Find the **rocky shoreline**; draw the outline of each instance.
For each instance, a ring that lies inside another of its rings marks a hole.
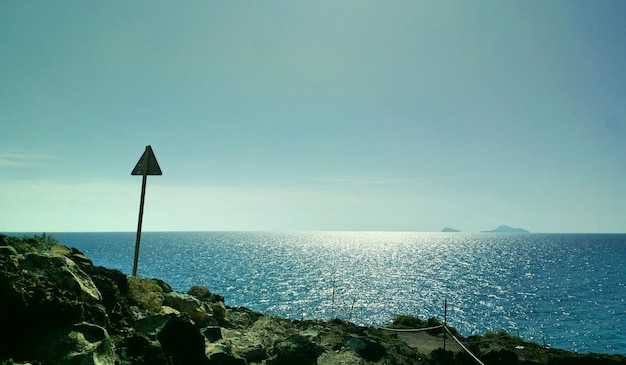
[[[262,364],[271,365],[294,364],[478,364],[449,337],[447,349],[441,348],[443,337],[441,330],[421,332],[398,332],[372,327],[363,327],[338,319],[327,321],[315,320],[295,321],[258,313],[246,308],[227,306],[223,297],[212,293],[206,287],[194,286],[186,293],[173,291],[168,284],[158,279],[131,278],[119,271],[96,266],[78,250],[61,245],[49,236],[15,237],[0,235],[0,320],[4,325],[0,337],[0,364],[164,364],[218,364],[231,365]],[[618,355],[579,354],[557,349],[549,349],[532,342],[527,342],[504,333],[459,338],[484,364],[626,364],[626,358]],[[432,321],[400,316],[392,324],[396,327],[428,326]]]

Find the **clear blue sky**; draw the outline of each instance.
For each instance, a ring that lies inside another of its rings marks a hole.
[[[447,226],[470,232],[491,229],[503,223],[537,232],[626,232],[626,1],[377,1],[0,1],[0,231],[134,231],[137,223],[142,178],[129,175],[147,145],[151,145],[165,175],[148,177],[144,230],[387,230],[438,231]]]

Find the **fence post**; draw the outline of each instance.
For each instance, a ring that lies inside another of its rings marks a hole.
[[[442,328],[443,332],[443,349],[446,350],[446,337],[447,319],[447,299],[444,299],[444,324]]]

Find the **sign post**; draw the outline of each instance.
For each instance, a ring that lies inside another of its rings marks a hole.
[[[136,278],[137,272],[137,266],[138,262],[143,214],[143,210],[144,206],[146,185],[148,175],[162,175],[162,172],[150,145],[147,145],[145,151],[132,171],[130,175],[143,175],[139,214],[138,224],[135,247],[133,269],[132,276]]]

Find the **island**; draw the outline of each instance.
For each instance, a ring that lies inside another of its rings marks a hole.
[[[482,231],[480,232],[487,233],[529,233],[531,232],[527,230],[522,228],[515,228],[505,225],[501,225],[495,229],[486,231]]]
[[[445,232],[456,233],[461,232],[460,230],[448,227],[446,227],[442,229],[441,232]]]

